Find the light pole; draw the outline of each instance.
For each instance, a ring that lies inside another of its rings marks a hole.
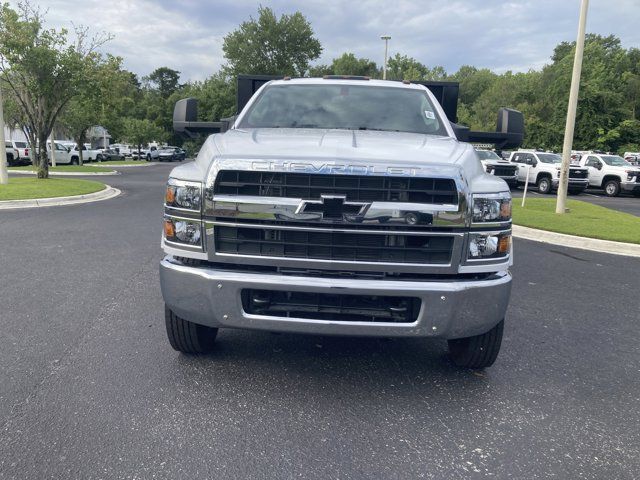
[[[580,12],[578,31],[571,84],[564,139],[560,180],[558,188],[556,211],[557,215],[566,213],[566,203],[571,152],[574,133],[576,114],[581,73],[584,44],[586,20],[589,0],[582,0]]]
[[[391,38],[391,36],[389,35],[382,35],[380,38],[385,41],[384,63],[383,70],[383,79],[386,80],[387,69],[388,49],[388,42]]]

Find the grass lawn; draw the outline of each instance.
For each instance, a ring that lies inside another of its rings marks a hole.
[[[49,172],[57,172],[61,173],[66,172],[81,172],[90,173],[103,172],[106,170],[103,168],[97,167],[93,165],[61,165],[63,166],[49,167]],[[36,171],[35,167],[28,165],[30,166],[8,167],[12,170],[32,171]]]
[[[124,166],[141,165],[150,163],[145,160],[126,160],[122,161],[104,161],[91,164],[96,167],[103,166]]]
[[[104,189],[105,185],[99,182],[83,180],[54,178],[44,179],[39,179],[31,177],[10,177],[8,185],[0,185],[0,200],[18,200],[69,196],[86,194],[96,192]]]
[[[608,240],[640,244],[640,217],[616,211],[596,205],[576,200],[568,200],[567,203],[570,213],[559,215],[555,213],[556,197],[547,199],[527,198],[525,208],[521,208],[521,199],[514,199],[513,208],[513,224],[566,234]]]

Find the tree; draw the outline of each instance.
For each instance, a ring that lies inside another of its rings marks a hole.
[[[374,78],[379,75],[379,70],[375,62],[365,58],[358,58],[352,53],[344,53],[343,55],[333,60],[331,68],[333,74],[340,75],[353,75],[366,76]]]
[[[155,85],[161,97],[165,99],[167,98],[179,88],[180,72],[167,67],[160,67],[155,70],[147,77],[150,82]]]
[[[106,36],[89,37],[87,28],[76,28],[74,41],[70,40],[67,29],[45,29],[43,14],[29,2],[19,4],[17,12],[4,3],[0,8],[0,74],[3,82],[15,98],[26,119],[29,142],[38,167],[38,178],[48,178],[48,161],[46,153],[46,142],[58,117],[71,98],[76,95],[84,79],[86,64],[94,61],[97,48],[110,38]]]
[[[152,140],[159,140],[163,138],[164,134],[163,130],[149,120],[145,119],[126,118],[124,121],[124,135],[127,140],[136,146],[139,153],[142,145]]]
[[[387,78],[393,80],[425,81],[430,80],[444,80],[447,75],[443,67],[437,66],[431,69],[413,58],[398,53],[388,60],[387,73]]]
[[[271,8],[261,6],[258,10],[258,19],[251,18],[241,24],[239,28],[224,37],[223,46],[224,55],[227,61],[224,71],[227,75],[250,74],[287,75],[303,76],[308,68],[309,62],[318,58],[323,50],[319,41],[315,38],[312,27],[303,15],[299,11],[289,15],[285,13],[278,19]]]
[[[119,95],[120,91],[119,84],[130,79],[127,72],[120,71],[121,59],[107,54],[106,60],[98,55],[85,65],[83,82],[77,93],[67,104],[61,115],[60,124],[72,137],[78,146],[79,158],[79,165],[83,164],[83,152],[82,147],[86,140],[87,131],[93,126],[106,123],[105,104],[108,112],[116,108],[123,100],[123,96]]]

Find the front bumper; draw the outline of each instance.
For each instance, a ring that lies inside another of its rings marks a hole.
[[[516,187],[518,184],[518,177],[517,173],[512,176],[503,176],[499,175],[498,177],[502,179],[511,187]]]
[[[568,184],[568,188],[575,189],[586,189],[589,185],[589,179],[581,179],[569,178]],[[552,188],[557,189],[560,181],[557,177],[552,180]]]
[[[621,190],[625,192],[630,193],[640,192],[640,183],[638,182],[630,182],[626,181],[628,182],[620,182]]]
[[[504,318],[510,296],[512,277],[508,271],[500,272],[482,280],[409,281],[322,278],[215,269],[208,266],[186,266],[168,255],[160,263],[160,281],[164,301],[171,310],[184,319],[207,326],[329,335],[375,336],[388,337],[438,337],[450,339],[477,335],[488,331]],[[411,323],[359,322],[288,318],[248,314],[242,307],[241,293],[243,289],[291,291],[339,294],[417,297],[421,299],[421,307],[416,321]]]

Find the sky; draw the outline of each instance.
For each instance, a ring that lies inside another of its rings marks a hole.
[[[49,26],[72,28],[72,24],[89,26],[92,32],[108,32],[115,37],[102,49],[124,58],[124,67],[140,76],[146,75],[158,67],[167,66],[181,72],[181,81],[202,80],[218,70],[224,62],[222,46],[224,36],[250,17],[257,17],[258,5],[270,7],[279,15],[299,11],[305,15],[324,49],[320,58],[313,63],[330,63],[332,59],[348,51],[383,65],[384,43],[379,36],[383,34],[391,35],[389,54],[406,54],[431,67],[440,65],[452,74],[463,64],[489,68],[497,72],[539,69],[548,62],[554,48],[560,41],[574,41],[576,37],[580,0],[391,0],[360,0],[354,1],[314,0],[296,1],[264,0],[260,2],[238,0],[30,0],[47,11],[46,19]],[[587,22],[587,32],[617,35],[625,48],[640,47],[640,0],[591,0]]]

